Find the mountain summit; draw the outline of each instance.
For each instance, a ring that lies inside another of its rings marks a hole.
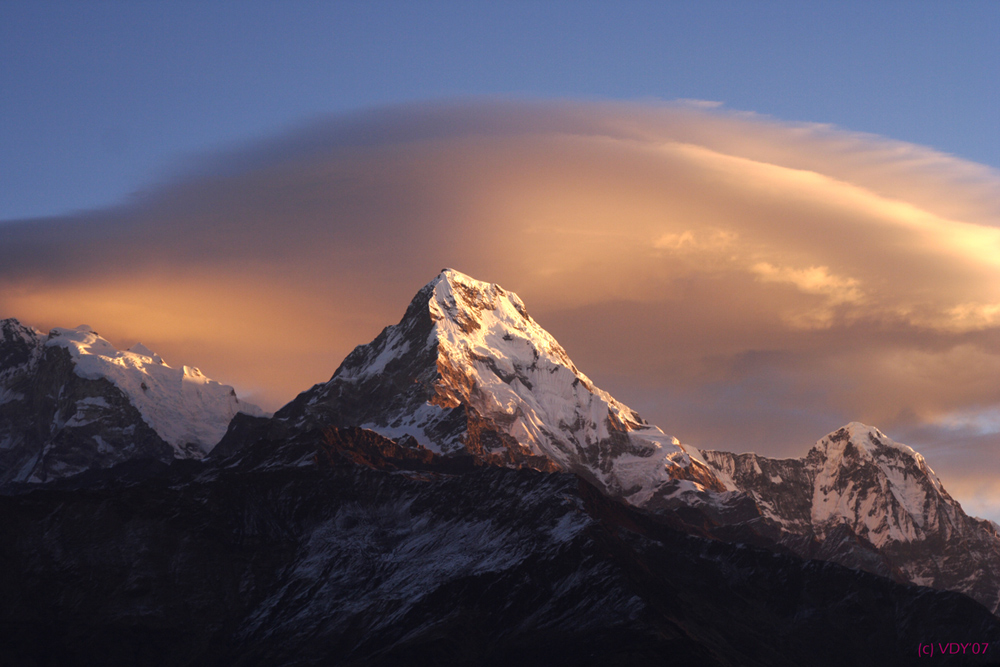
[[[762,520],[779,526],[782,536],[779,541],[806,557],[816,557],[872,571],[915,584],[962,591],[980,601],[996,614],[1000,609],[1000,538],[993,523],[968,516],[950,495],[921,455],[908,446],[896,442],[875,428],[855,421],[820,439],[803,459],[773,459],[752,453],[702,452],[728,489],[751,496],[760,511]],[[803,548],[802,536],[814,541],[809,548]]]
[[[519,296],[497,285],[479,281],[452,269],[445,269],[415,295],[399,324],[385,328],[373,342],[354,348],[327,383],[316,385],[276,413],[276,420],[301,429],[360,426],[402,443],[417,444],[446,457],[472,457],[480,463],[574,472],[610,494],[640,506],[655,496],[724,489],[696,449],[680,443],[599,388],[577,368],[561,345],[530,316]]]
[[[328,382],[315,385],[277,412],[272,420],[235,419],[214,458],[236,456],[231,465],[298,466],[341,452],[346,429],[362,429],[377,456],[393,459],[406,455],[419,460],[573,472],[611,496],[656,513],[686,512],[698,525],[722,538],[789,550],[803,557],[827,560],[906,582],[963,591],[995,611],[1000,607],[1000,539],[991,525],[966,516],[919,454],[857,421],[827,435],[801,459],[774,459],[754,454],[702,451],[668,435],[598,387],[579,370],[559,343],[530,316],[519,296],[497,285],[476,280],[453,269],[445,269],[415,295],[399,323],[385,328],[371,343],[354,348]]]
[[[168,462],[176,458],[202,458],[220,440],[235,413],[264,414],[260,407],[239,400],[233,388],[208,379],[196,367],[171,368],[161,357],[139,343],[127,352],[119,350],[89,327],[56,328],[44,334],[13,319],[0,320],[0,485],[16,482],[43,482],[134,459],[157,459]]]

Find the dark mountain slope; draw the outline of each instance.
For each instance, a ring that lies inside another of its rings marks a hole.
[[[875,575],[688,534],[671,516],[656,516],[614,501],[572,475],[486,467],[460,472],[434,470],[436,460],[394,458],[391,443],[368,431],[333,432],[341,454],[316,444],[310,464],[249,469],[185,461],[131,483],[110,475],[85,489],[53,488],[0,499],[0,665],[394,665],[398,664],[527,665],[910,665],[921,642],[1000,642],[1000,621],[964,595],[899,585]],[[965,656],[925,664],[986,664]]]

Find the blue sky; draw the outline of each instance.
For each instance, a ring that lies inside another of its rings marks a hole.
[[[114,204],[152,186],[203,155],[274,134],[321,115],[410,101],[485,95],[596,100],[709,100],[786,121],[825,123],[923,145],[1000,168],[1000,2],[846,2],[600,2],[170,2],[22,2],[6,0],[0,12],[0,220],[53,215]]]

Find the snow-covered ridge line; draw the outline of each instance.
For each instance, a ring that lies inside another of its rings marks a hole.
[[[54,328],[44,346],[62,348],[68,351],[74,363],[74,373],[85,379],[107,379],[126,395],[148,425],[176,450],[179,457],[189,457],[191,443],[207,454],[219,441],[233,416],[239,412],[261,417],[265,412],[257,406],[240,400],[231,386],[221,384],[204,376],[199,369],[187,366],[177,369],[171,367],[159,356],[140,343],[125,351],[121,351],[85,325],[75,328]]]

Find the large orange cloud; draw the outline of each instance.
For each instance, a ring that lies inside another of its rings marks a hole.
[[[978,490],[967,475],[998,471],[1000,340],[1000,173],[921,147],[819,125],[793,124],[701,105],[539,104],[487,101],[390,109],[320,122],[237,154],[213,157],[184,178],[117,209],[69,219],[4,223],[0,228],[0,312],[41,327],[87,323],[120,345],[141,340],[168,358],[194,365],[274,408],[311,384],[328,378],[347,352],[399,318],[410,296],[445,265],[513,289],[594,380],[669,432],[700,446],[800,456],[811,441],[849,420],[867,421],[924,451],[940,473]],[[961,457],[948,455],[949,438],[977,443]]]

